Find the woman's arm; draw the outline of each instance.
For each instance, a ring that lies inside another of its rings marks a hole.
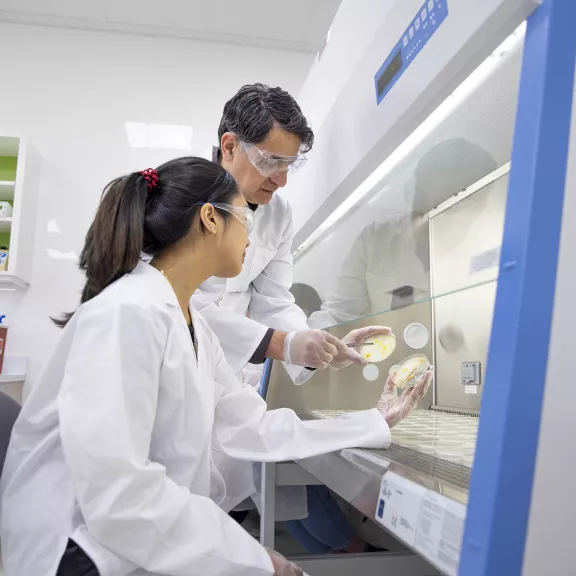
[[[226,361],[215,337],[215,353],[217,358],[216,381],[224,387],[224,392],[216,408],[213,442],[216,449],[234,458],[258,462],[276,462],[300,459],[352,447],[387,448],[391,442],[390,431],[385,419],[377,409],[353,413],[331,420],[303,421],[290,409],[267,410],[266,402],[250,387],[241,385]]]

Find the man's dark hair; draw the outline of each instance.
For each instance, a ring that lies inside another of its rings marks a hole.
[[[314,134],[295,99],[279,87],[272,87],[258,83],[243,86],[225,105],[218,132],[219,142],[225,132],[231,132],[237,135],[240,140],[252,144],[258,144],[264,141],[270,131],[276,124],[285,131],[295,134],[300,137],[302,144],[301,149],[303,153],[307,152],[313,147]]]

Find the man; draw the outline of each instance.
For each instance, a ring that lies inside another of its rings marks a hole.
[[[248,364],[260,365],[268,358],[285,361],[294,383],[300,384],[312,377],[314,369],[341,368],[353,363],[365,364],[364,359],[348,345],[357,345],[370,335],[386,332],[381,326],[352,331],[343,341],[323,331],[309,329],[305,314],[295,303],[290,291],[293,273],[291,250],[293,239],[291,211],[288,202],[275,193],[286,184],[289,171],[299,169],[305,162],[305,153],[312,148],[314,136],[296,101],[285,91],[260,84],[243,86],[236,95],[226,103],[218,132],[220,147],[214,151],[214,161],[219,163],[233,175],[251,208],[255,211],[255,223],[242,272],[238,277],[228,280],[214,278],[205,283],[194,297],[194,304],[202,313],[219,339],[226,357],[237,374],[244,372],[244,379],[254,386],[258,384],[260,371],[244,370]]]

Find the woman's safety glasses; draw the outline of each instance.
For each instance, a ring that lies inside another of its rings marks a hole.
[[[295,172],[299,169],[306,163],[307,159],[304,155],[300,154],[296,156],[284,156],[268,152],[259,148],[255,145],[239,141],[242,152],[246,153],[250,161],[262,176],[271,178],[289,171]]]
[[[217,209],[228,212],[242,223],[245,227],[249,235],[254,228],[255,214],[249,207],[245,206],[244,207],[236,206],[230,204],[210,202],[210,204]],[[197,206],[202,207],[205,203],[198,203]]]

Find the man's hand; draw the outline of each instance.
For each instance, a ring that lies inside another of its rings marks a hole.
[[[339,354],[339,350],[345,347],[338,339],[327,332],[320,330],[304,330],[297,332],[292,332],[287,335],[284,344],[284,350],[283,359],[287,363],[314,369],[324,369],[333,362],[334,357]]]
[[[372,336],[382,335],[391,333],[391,328],[380,326],[369,327],[353,330],[340,341],[341,346],[338,347],[338,353],[329,364],[333,369],[340,369],[348,366],[353,363],[365,366],[367,362],[354,347],[362,345],[366,339]]]

